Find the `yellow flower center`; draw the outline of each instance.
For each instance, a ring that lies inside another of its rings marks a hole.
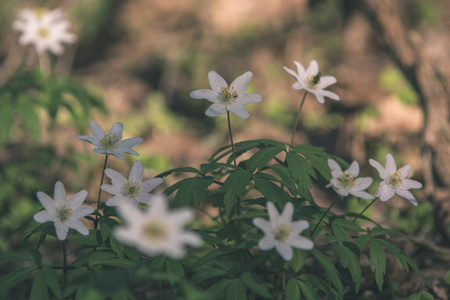
[[[286,240],[291,234],[292,232],[292,228],[289,226],[285,224],[280,224],[275,228],[274,232],[274,236],[277,241],[281,241],[282,242]]]
[[[403,180],[403,179],[400,173],[399,172],[395,172],[395,173],[388,176],[387,181],[388,185],[389,185],[394,188],[396,188],[400,186],[402,184]]]
[[[36,8],[38,9],[34,9],[33,11],[35,15],[38,19],[43,18],[41,17],[49,11],[43,8]]]
[[[309,88],[313,88],[317,87],[318,84],[320,84],[321,72],[319,72],[315,75],[307,77],[307,84]]]
[[[71,216],[73,211],[71,207],[70,206],[62,205],[56,208],[56,214],[59,220],[62,222],[66,221],[66,220],[70,219]]]
[[[223,103],[227,104],[235,102],[238,97],[238,95],[236,91],[233,87],[223,87],[222,86],[221,91],[222,96],[220,101]]]
[[[46,27],[40,27],[38,31],[38,35],[42,38],[46,38],[49,37],[50,33],[50,30]]]
[[[134,196],[139,193],[140,189],[141,189],[141,185],[135,182],[127,182],[126,185],[125,183],[121,189],[121,191],[122,195],[127,197],[129,198]]]
[[[167,238],[169,231],[166,225],[162,222],[155,220],[148,222],[143,228],[143,232],[144,236],[155,242],[161,241]]]
[[[340,181],[341,186],[348,190],[349,189],[350,189],[354,186],[356,182],[355,181],[355,176],[353,175],[344,173],[343,175],[338,178],[339,183]]]
[[[118,146],[120,139],[118,135],[113,133],[107,133],[109,134],[105,134],[100,141],[100,143],[103,149],[108,150],[113,150],[118,147]]]

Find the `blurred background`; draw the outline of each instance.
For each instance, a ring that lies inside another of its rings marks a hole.
[[[88,0],[42,1],[2,0],[0,6],[0,235],[3,240],[41,208],[35,196],[38,190],[53,196],[54,181],[61,180],[71,194],[86,188],[90,195],[96,195],[104,158],[92,154],[92,146],[74,137],[80,134],[91,134],[87,121],[96,120],[106,131],[116,122],[124,123],[124,138],[141,137],[145,141],[134,148],[141,157],[126,157],[125,162],[112,158],[107,165],[127,176],[133,160],[141,159],[146,169],[143,176],[150,178],[171,168],[185,166],[197,167],[221,146],[228,144],[226,115],[210,118],[204,115],[209,101],[191,99],[188,94],[193,90],[209,87],[207,73],[213,69],[229,82],[250,69],[254,74],[248,90],[265,96],[264,102],[247,105],[251,117],[245,121],[232,115],[232,125],[235,142],[251,139],[268,138],[288,143],[297,110],[304,92],[292,90],[293,79],[282,67],[295,68],[294,59],[307,67],[312,59],[316,60],[323,75],[336,76],[337,82],[328,89],[340,95],[341,101],[326,100],[322,105],[312,95],[308,95],[301,114],[295,142],[319,146],[349,162],[357,160],[362,168],[361,174],[379,180],[377,171],[368,164],[369,157],[385,164],[385,153],[393,153],[398,167],[411,163],[413,178],[424,183],[424,188],[414,192],[419,202],[418,208],[399,196],[375,206],[368,215],[386,226],[406,232],[414,241],[402,240],[406,252],[415,258],[438,296],[446,300],[450,278],[450,238],[449,234],[450,188],[450,63],[450,0],[216,0],[212,1],[200,0]],[[38,59],[35,48],[18,45],[19,32],[11,28],[20,8],[62,8],[71,23],[70,31],[79,36],[76,45],[66,45],[64,54],[59,57],[51,56],[55,76],[47,81],[38,75]],[[411,274],[393,272],[392,291],[413,289],[421,281]],[[335,209],[359,212],[367,203],[348,198]],[[16,234],[0,245],[0,250],[5,251],[22,246],[23,234]],[[333,192],[315,188],[313,192],[324,206],[334,199]]]

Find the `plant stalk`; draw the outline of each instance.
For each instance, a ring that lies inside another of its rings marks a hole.
[[[291,150],[294,146],[293,144],[294,138],[296,131],[297,126],[299,117],[301,110],[306,98],[308,91],[305,90],[305,92],[302,101],[298,110],[294,124],[291,140],[290,144],[290,148]]]
[[[354,222],[363,215],[365,211],[379,199],[380,198],[375,198],[374,200],[369,203],[357,217],[355,217],[355,219],[351,222]]]
[[[99,210],[101,194],[101,187],[103,183],[105,170],[106,168],[108,157],[108,155],[105,155],[105,159],[103,169],[100,183],[98,196],[97,203],[97,209],[96,207],[97,212],[96,217],[94,223],[94,229],[97,229],[98,225],[99,214],[100,214]]]
[[[318,223],[317,222],[314,228],[311,233],[311,237],[312,237],[317,228],[324,218],[335,204],[337,201],[337,197],[331,204],[328,208],[324,213]]]
[[[227,117],[228,123],[229,135],[232,148],[234,163],[235,167],[237,165],[236,161],[236,157],[234,144],[232,135],[231,126],[230,117],[230,113],[227,109]]]

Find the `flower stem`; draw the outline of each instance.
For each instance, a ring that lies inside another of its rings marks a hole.
[[[294,138],[296,131],[297,126],[300,113],[308,92],[306,89],[301,103],[298,111],[296,117],[294,124],[291,140],[290,144],[290,148],[291,150],[294,146],[293,144]]]
[[[105,170],[106,168],[108,157],[108,155],[105,155],[105,159],[102,173],[101,180],[99,188],[99,190],[97,202],[97,209],[96,207],[97,212],[96,217],[94,223],[94,229],[97,229],[98,225],[98,220],[100,212],[99,211],[100,202],[101,194],[101,187],[103,183]]]
[[[49,54],[46,52],[38,56],[39,65],[40,67],[41,73],[43,76],[47,76],[51,75],[52,71],[51,67]]]
[[[236,161],[236,157],[234,144],[232,136],[231,126],[230,119],[230,113],[227,109],[227,117],[228,123],[229,135],[232,148],[234,163],[235,167],[237,165]]]
[[[311,233],[311,237],[312,237],[315,231],[324,218],[335,204],[337,201],[337,197],[331,204],[328,208],[324,213],[320,219],[318,223],[317,222],[314,228]]]
[[[66,288],[67,284],[67,259],[66,240],[62,241],[63,259],[63,265],[64,283],[64,289]]]
[[[374,200],[369,203],[357,217],[355,217],[355,219],[351,222],[354,222],[363,215],[364,212],[380,198],[375,198]]]

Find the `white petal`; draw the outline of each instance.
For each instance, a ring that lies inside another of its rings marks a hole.
[[[291,224],[291,227],[293,230],[292,234],[296,236],[297,235],[298,235],[302,232],[308,228],[309,228],[309,222],[305,220],[299,220],[301,221],[296,221]]]
[[[294,211],[293,205],[291,202],[287,202],[279,219],[279,223],[282,223],[289,224],[292,222],[292,218]]]
[[[395,192],[400,196],[407,199],[409,201],[414,205],[416,206],[418,205],[417,201],[411,192],[410,192],[406,190],[396,189]]]
[[[128,222],[132,222],[135,217],[140,214],[139,210],[135,207],[130,205],[126,205],[125,202],[123,205],[119,205],[117,208],[117,211],[119,215],[124,221]]]
[[[315,96],[319,103],[324,104],[322,103],[326,103],[325,102],[324,96],[320,95],[316,93],[314,93]]]
[[[221,88],[226,87],[228,87],[228,85],[224,79],[217,73],[215,71],[211,71],[208,73],[208,77],[210,85],[212,90],[217,93],[221,93]]]
[[[120,153],[127,153],[139,156],[139,154],[131,148],[138,144],[143,142],[143,139],[141,138],[130,138],[128,139],[120,140],[119,145],[115,150],[115,152]]]
[[[276,250],[285,261],[289,261],[292,259],[293,255],[293,251],[291,247],[285,243],[277,243],[276,246]]]
[[[328,165],[331,171],[332,176],[333,178],[337,178],[343,175],[343,174],[342,170],[340,166],[336,161],[332,159],[328,159]]]
[[[55,224],[56,234],[58,239],[62,241],[66,239],[69,228],[65,224],[58,221],[56,221]]]
[[[319,89],[306,89],[309,91],[315,94],[316,95],[321,95],[329,98],[335,100],[340,100],[340,97],[336,94],[330,91],[323,90]]]
[[[180,238],[181,242],[185,244],[189,245],[193,247],[197,247],[201,245],[202,241],[202,240],[199,235],[192,232],[185,232]]]
[[[75,210],[81,206],[81,205],[85,200],[88,194],[89,193],[85,190],[81,190],[83,191],[80,191],[68,199],[67,203],[68,203],[73,210]]]
[[[248,71],[242,75],[238,77],[232,82],[230,86],[234,88],[239,96],[242,94],[247,90],[249,82],[251,79],[253,75],[254,74],[250,71]]]
[[[119,122],[116,122],[116,124],[115,122],[109,131],[108,134],[114,134],[118,136],[120,141],[122,138],[123,124]]]
[[[386,201],[393,197],[395,195],[395,191],[388,185],[384,182],[381,182],[379,188],[376,190],[375,195],[375,196],[380,198],[381,201]]]
[[[304,86],[299,83],[300,82],[296,82],[291,86],[296,90],[300,90],[304,89]]]
[[[404,179],[402,185],[401,184],[401,189],[415,189],[422,188],[422,184],[418,181],[413,180],[409,179]]]
[[[215,103],[210,106],[205,113],[207,116],[212,117],[213,117],[226,113],[227,109],[226,111],[225,105],[221,104],[217,104]]]
[[[105,169],[105,175],[110,178],[113,185],[116,186],[121,187],[126,183],[128,182],[126,178],[116,171],[109,168]]]
[[[261,218],[256,218],[252,220],[254,225],[255,226],[261,230],[266,234],[271,233],[273,229],[269,222]]]
[[[38,192],[37,195],[37,197],[40,202],[46,210],[51,211],[55,211],[56,207],[56,205],[55,201],[46,194],[42,192]]]
[[[47,222],[48,221],[54,221],[55,216],[53,214],[46,210],[44,210],[37,213],[33,216],[33,218],[36,222],[43,223]]]
[[[258,247],[262,250],[269,250],[275,247],[276,245],[276,240],[272,237],[274,236],[265,235],[258,243]]]
[[[389,152],[386,156],[386,162],[385,169],[388,175],[389,174],[394,174],[397,170],[395,161],[393,157]]]
[[[115,185],[113,185],[103,184],[100,189],[108,193],[113,195],[117,195],[121,193],[121,190],[119,186]]]
[[[247,119],[249,117],[249,113],[245,107],[243,105],[239,104],[235,103],[237,104],[232,104],[227,106],[226,109],[232,112],[238,116],[243,119]]]
[[[279,213],[273,202],[268,201],[266,205],[267,207],[269,217],[269,221],[272,228],[276,228],[278,226],[279,222]]]
[[[324,89],[329,86],[337,82],[336,78],[332,76],[322,76],[318,85],[318,88],[323,89]]]
[[[359,165],[357,161],[353,161],[350,166],[345,172],[346,174],[350,174],[354,176],[354,177],[358,176],[359,172],[360,168],[359,170]]]
[[[387,180],[387,175],[388,175],[386,171],[381,164],[376,161],[373,159],[369,159],[369,163],[372,167],[376,168],[379,173],[380,177],[384,180]]]
[[[143,171],[143,165],[142,161],[137,161],[133,163],[129,176],[129,182],[131,182],[142,183]]]
[[[295,66],[296,64],[298,76],[299,81],[303,81],[306,77],[306,72],[304,66],[299,62],[298,61],[294,61]]]
[[[316,76],[319,71],[318,63],[314,60],[313,59],[310,63],[310,64],[306,71],[306,76]]]
[[[163,179],[161,178],[155,178],[153,179],[149,179],[143,182],[141,187],[141,191],[145,192],[147,193],[151,191],[156,187],[160,185],[163,181]]]
[[[110,153],[106,153],[108,152],[102,148],[97,148],[93,149],[93,152],[97,154],[105,154],[110,155]]]
[[[355,180],[355,184],[351,190],[352,191],[361,191],[366,189],[372,184],[373,180],[373,179],[369,177],[364,177],[366,178],[358,178]]]
[[[98,125],[98,123],[92,120],[89,122],[93,136],[94,139],[100,141],[101,139],[105,134],[104,130]]]
[[[88,229],[86,227],[83,222],[78,219],[71,219],[67,221],[67,226],[70,228],[77,230],[80,234],[84,235],[88,235],[89,233]]]
[[[109,199],[105,204],[107,206],[114,207],[112,206],[117,206],[121,204],[127,200],[128,199],[124,196],[120,194]]]
[[[60,181],[57,181],[54,188],[54,195],[55,203],[57,206],[65,203],[66,201],[66,194],[64,186]]]
[[[397,170],[397,172],[399,172],[402,176],[402,178],[406,178],[408,175],[411,169],[411,165],[408,164],[404,166]]]
[[[363,191],[350,191],[350,195],[351,194],[356,197],[363,199],[365,199],[370,200],[374,198],[375,197],[367,192]]]
[[[93,213],[95,210],[92,206],[84,205],[82,205],[82,206],[75,210],[72,215],[72,218],[77,219],[79,219],[89,215]]]
[[[216,92],[210,89],[200,89],[198,90],[193,91],[190,93],[190,97],[196,99],[205,99],[211,102],[215,102],[213,103],[219,102],[219,94]]]
[[[293,247],[306,250],[310,250],[314,247],[314,243],[309,239],[305,237],[301,236],[296,236],[290,239],[289,240],[289,244]]]
[[[86,141],[92,144],[94,144],[95,140],[91,137],[87,135],[78,135],[76,138]]]
[[[296,79],[298,80],[298,74],[293,71],[293,70],[286,67],[286,66],[282,67],[291,75]]]
[[[261,95],[254,93],[248,93],[240,96],[239,97],[237,101],[238,104],[244,105],[252,103],[260,102],[264,100],[264,97]]]

